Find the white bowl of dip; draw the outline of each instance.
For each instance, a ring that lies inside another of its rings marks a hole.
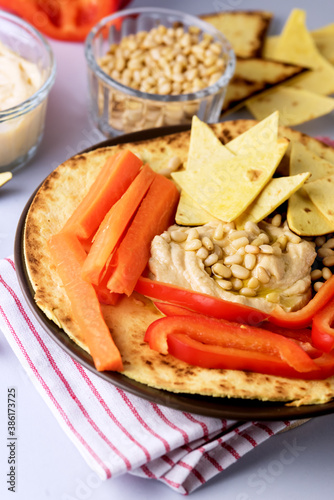
[[[56,67],[52,50],[46,39],[32,26],[18,17],[0,10],[0,172],[17,170],[26,164],[36,152],[43,136],[47,98],[55,79]]]

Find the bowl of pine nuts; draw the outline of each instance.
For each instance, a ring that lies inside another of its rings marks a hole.
[[[235,57],[230,44],[221,33],[208,23],[188,14],[163,8],[134,8],[121,11],[103,19],[90,31],[85,43],[85,54],[88,70],[89,98],[89,114],[93,122],[106,137],[110,137],[143,129],[182,124],[190,124],[193,115],[197,115],[201,120],[211,123],[219,120],[227,86],[234,73]]]

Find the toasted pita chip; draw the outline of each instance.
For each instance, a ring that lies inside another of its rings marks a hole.
[[[304,188],[301,188],[289,198],[287,216],[289,228],[297,234],[301,236],[316,236],[331,233],[334,229],[334,225],[329,222],[321,213],[312,202]]]
[[[260,56],[264,39],[272,17],[272,13],[265,11],[238,11],[224,12],[226,11],[213,14],[200,15],[200,17],[214,26],[225,35],[226,38],[230,41],[235,53],[238,57],[247,58]]]
[[[191,226],[197,226],[205,224],[215,219],[215,217],[205,210],[193,200],[193,198],[184,191],[182,191],[180,197],[176,215],[175,217],[176,223],[180,225]]]
[[[280,139],[264,151],[258,151],[256,155],[239,155],[221,162],[212,157],[208,163],[207,169],[196,176],[187,171],[173,173],[172,178],[203,208],[218,219],[228,222],[235,220],[252,202],[271,178],[286,150],[288,145],[288,140]]]
[[[334,64],[334,23],[333,23],[319,29],[311,31],[312,37],[316,44],[318,50],[321,54],[324,57],[332,64]]]
[[[299,66],[291,65],[275,61],[268,61],[261,59],[251,58],[253,59],[238,59],[234,75],[228,86],[222,110],[223,113],[243,104],[246,99],[278,84],[286,81],[294,76],[301,73],[306,70]]]
[[[12,177],[12,173],[10,172],[2,172],[4,173],[0,173],[0,187],[2,186],[9,181]]]
[[[326,177],[320,178],[308,183],[304,188],[312,202],[334,228],[334,198],[333,194],[334,186],[334,175]]]
[[[334,99],[329,97],[321,96],[309,91],[290,87],[278,87],[261,95],[250,99],[246,101],[247,107],[256,119],[261,120],[263,119],[275,110],[279,111],[281,125],[290,126],[297,125],[324,115],[329,113],[334,110]]]
[[[284,202],[304,184],[306,180],[310,177],[311,173],[303,173],[292,176],[275,178],[268,183],[254,201],[236,221],[237,229],[243,229],[247,221],[251,221],[256,223],[262,220],[274,211],[279,206]]]

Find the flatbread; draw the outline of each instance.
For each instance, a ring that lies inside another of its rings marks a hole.
[[[200,18],[211,24],[217,29],[223,33],[230,42],[235,52],[236,56],[244,58],[256,57],[260,56],[265,38],[272,16],[271,12],[263,11],[238,11],[234,11],[226,12],[226,11],[210,14],[201,15]]]
[[[191,366],[168,355],[164,356],[152,351],[144,341],[144,334],[148,325],[161,316],[151,302],[134,293],[130,298],[123,298],[117,307],[109,306],[102,306],[104,316],[122,356],[125,376],[156,388],[176,392],[198,394],[220,397],[254,398],[266,401],[284,401],[294,405],[324,403],[334,397],[334,377],[323,381],[308,381],[291,379],[235,370],[211,370]],[[165,155],[171,157],[176,154],[185,161],[189,144],[189,131],[170,136],[141,142],[100,149],[86,154],[80,154],[66,161],[50,174],[39,190],[32,203],[26,219],[24,239],[24,251],[28,272],[35,294],[36,303],[48,317],[61,327],[74,341],[87,350],[77,324],[73,320],[69,301],[50,259],[47,242],[51,235],[58,232],[88,190],[107,156],[121,149],[128,148],[143,158],[151,158],[151,163],[157,171],[165,167]],[[217,124],[212,127],[223,142],[230,140],[254,125],[254,121],[241,120]],[[302,139],[320,152],[328,151],[326,147],[296,131],[281,129],[280,133],[284,135],[288,134],[296,140]]]

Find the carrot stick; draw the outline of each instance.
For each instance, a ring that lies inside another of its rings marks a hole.
[[[149,258],[151,242],[154,236],[164,231],[174,220],[175,212],[179,197],[179,193],[174,183],[161,175],[157,175],[153,181],[137,212],[116,253],[116,262],[114,270],[108,282],[108,288],[115,293],[124,293],[130,296],[138,279],[144,270]]]
[[[73,318],[79,326],[83,334],[84,340],[88,347],[98,371],[110,370],[121,371],[123,367],[120,354],[111,336],[109,329],[104,320],[96,293],[92,285],[81,278],[81,270],[86,254],[79,241],[75,235],[63,231],[52,236],[49,242],[49,247],[52,259],[57,269],[67,295],[71,303]]]
[[[93,243],[82,268],[82,277],[86,280],[96,285],[99,283],[103,269],[109,257],[114,251],[118,242],[122,236],[137,209],[148,190],[156,174],[152,171],[148,165],[145,165],[124,194],[112,207],[107,214],[100,225],[94,238]]]
[[[64,226],[64,231],[71,231],[79,237],[85,239],[91,237],[96,230],[110,208],[124,193],[138,173],[143,162],[127,149],[108,158],[106,162],[84,198]]]

